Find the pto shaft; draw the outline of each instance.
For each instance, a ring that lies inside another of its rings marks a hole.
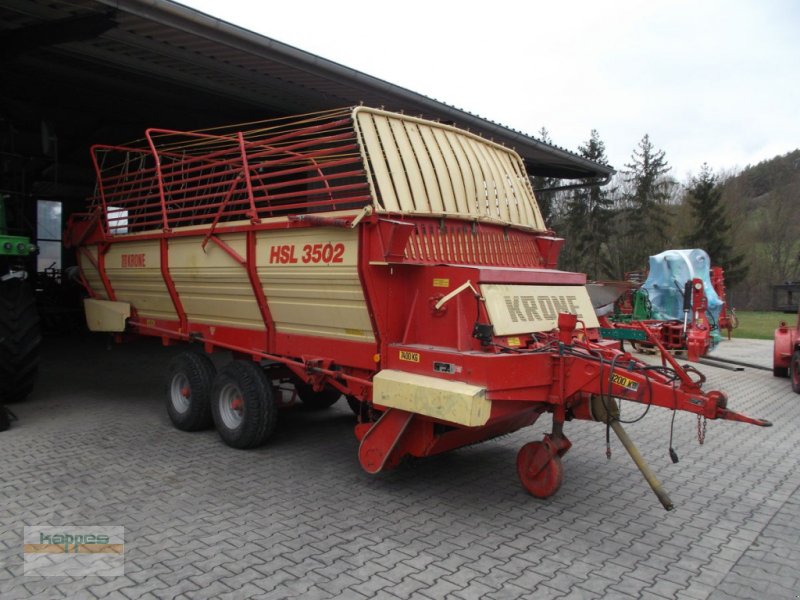
[[[602,398],[594,395],[591,402],[591,414],[596,421],[607,422],[609,412],[611,413],[610,426],[621,442],[661,503],[667,511],[673,510],[674,505],[654,473],[644,459],[618,419],[618,411],[615,403],[611,399],[608,411]]]

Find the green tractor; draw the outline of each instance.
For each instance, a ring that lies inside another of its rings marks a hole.
[[[37,247],[26,237],[10,234],[7,222],[5,197],[0,195],[0,404],[20,401],[27,397],[33,389],[38,370],[40,343],[42,339],[34,292],[28,281],[27,258],[37,253]]]

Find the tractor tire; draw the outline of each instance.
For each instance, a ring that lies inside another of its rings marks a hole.
[[[314,391],[312,386],[308,384],[295,380],[294,385],[298,396],[304,405],[310,409],[315,410],[324,410],[334,405],[343,394],[339,391],[331,387],[326,388],[321,391]]]
[[[789,376],[789,369],[785,367],[773,367],[773,376],[776,377],[780,377],[784,378]]]
[[[211,394],[211,405],[213,420],[220,437],[228,446],[239,449],[249,449],[258,447],[264,444],[274,432],[277,418],[277,409],[271,385],[264,372],[254,361],[238,360],[229,364],[216,375]]]
[[[0,432],[4,431],[10,428],[11,422],[17,420],[16,415],[9,409],[3,405],[0,404]]]
[[[800,394],[800,349],[794,351],[792,357],[790,367],[791,380],[792,388],[794,392]]]
[[[192,352],[184,352],[173,358],[169,365],[166,388],[167,410],[170,419],[176,428],[183,431],[196,431],[210,428],[213,424],[210,401],[212,386],[216,373],[216,369],[208,356]]]
[[[23,400],[31,393],[38,373],[40,344],[42,339],[39,316],[36,307],[34,294],[27,282],[17,278],[12,278],[6,281],[0,281],[0,403],[11,403]]]

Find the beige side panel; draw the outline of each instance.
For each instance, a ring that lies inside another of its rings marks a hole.
[[[424,181],[424,186],[430,205],[430,209],[435,213],[440,213],[445,209],[442,200],[440,186],[436,176],[436,170],[433,165],[418,126],[414,123],[409,123],[406,127],[410,142],[412,144]]]
[[[375,122],[379,138],[378,142],[382,147],[382,158],[385,162],[391,178],[391,182],[396,193],[400,209],[404,211],[414,211],[413,200],[404,169],[403,161],[392,133],[391,122],[387,117],[376,117]],[[381,194],[384,188],[380,186]]]
[[[496,335],[509,335],[547,331],[557,327],[557,315],[561,312],[576,314],[588,328],[597,328],[599,324],[586,288],[582,286],[542,286],[486,284],[479,286],[486,301],[486,306]]]
[[[189,322],[249,329],[266,330],[265,326],[245,268],[215,243],[208,243],[204,252],[201,246],[201,236],[184,238],[173,238],[169,243],[170,272]],[[246,237],[244,233],[219,235],[220,239],[233,249],[242,257],[246,256]]]
[[[306,335],[360,341],[374,341],[374,335],[357,269],[358,247],[357,231],[352,229],[314,227],[289,231],[272,231],[259,233],[257,249],[258,271],[276,329],[279,333]]]
[[[491,411],[491,402],[485,398],[485,388],[464,383],[393,370],[383,370],[373,377],[373,401],[380,405],[399,409],[470,427],[482,426],[488,422]]]
[[[96,246],[82,247],[82,251],[77,253],[77,260],[86,281],[99,299],[109,299],[98,270],[91,261],[85,256],[84,251],[88,252],[97,262],[98,250]]]
[[[445,159],[441,151],[437,140],[432,129],[427,127],[422,127],[417,130],[426,147],[434,150],[429,153],[429,157],[432,164],[432,169],[431,176],[434,182],[438,184],[439,190],[441,194],[441,206],[437,207],[442,213],[453,212],[456,210],[456,206],[455,193]],[[435,205],[435,201],[432,201],[432,205]]]
[[[369,150],[370,155],[382,158],[374,161],[373,168],[369,171],[370,179],[380,192],[383,208],[388,211],[398,211],[400,207],[394,189],[386,160],[380,143],[380,139],[374,118],[365,118],[361,120],[359,132],[362,142]]]
[[[139,241],[123,242],[112,244],[105,257],[106,272],[118,301],[127,302],[136,309],[139,316],[160,319],[175,320],[177,316],[160,270],[160,250],[158,241],[143,240]]]
[[[126,320],[131,315],[130,304],[123,302],[119,302],[104,300],[100,300],[88,298],[84,300],[84,307],[87,325],[90,331],[101,332],[123,332],[126,327]]]
[[[521,159],[514,151],[481,137],[447,125],[359,106],[353,113],[370,179],[379,191],[376,209],[391,212],[400,211],[412,214],[450,215],[471,219],[502,223],[543,231],[545,227]]]
[[[434,138],[437,143],[436,150],[437,148],[447,167],[445,171],[437,174],[440,179],[446,177],[450,180],[452,188],[454,192],[454,204],[451,206],[446,205],[446,214],[468,214],[467,203],[467,197],[466,180],[463,169],[460,165],[447,137],[447,132],[439,129],[432,129]]]

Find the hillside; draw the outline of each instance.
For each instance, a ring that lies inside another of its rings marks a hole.
[[[745,256],[748,272],[744,281],[730,291],[734,305],[739,309],[770,310],[772,303],[772,285],[789,281],[800,280],[800,211],[797,204],[800,199],[800,148],[784,155],[747,167],[740,172],[726,179],[723,184],[723,201],[729,210],[733,235],[732,244],[736,252]]]

